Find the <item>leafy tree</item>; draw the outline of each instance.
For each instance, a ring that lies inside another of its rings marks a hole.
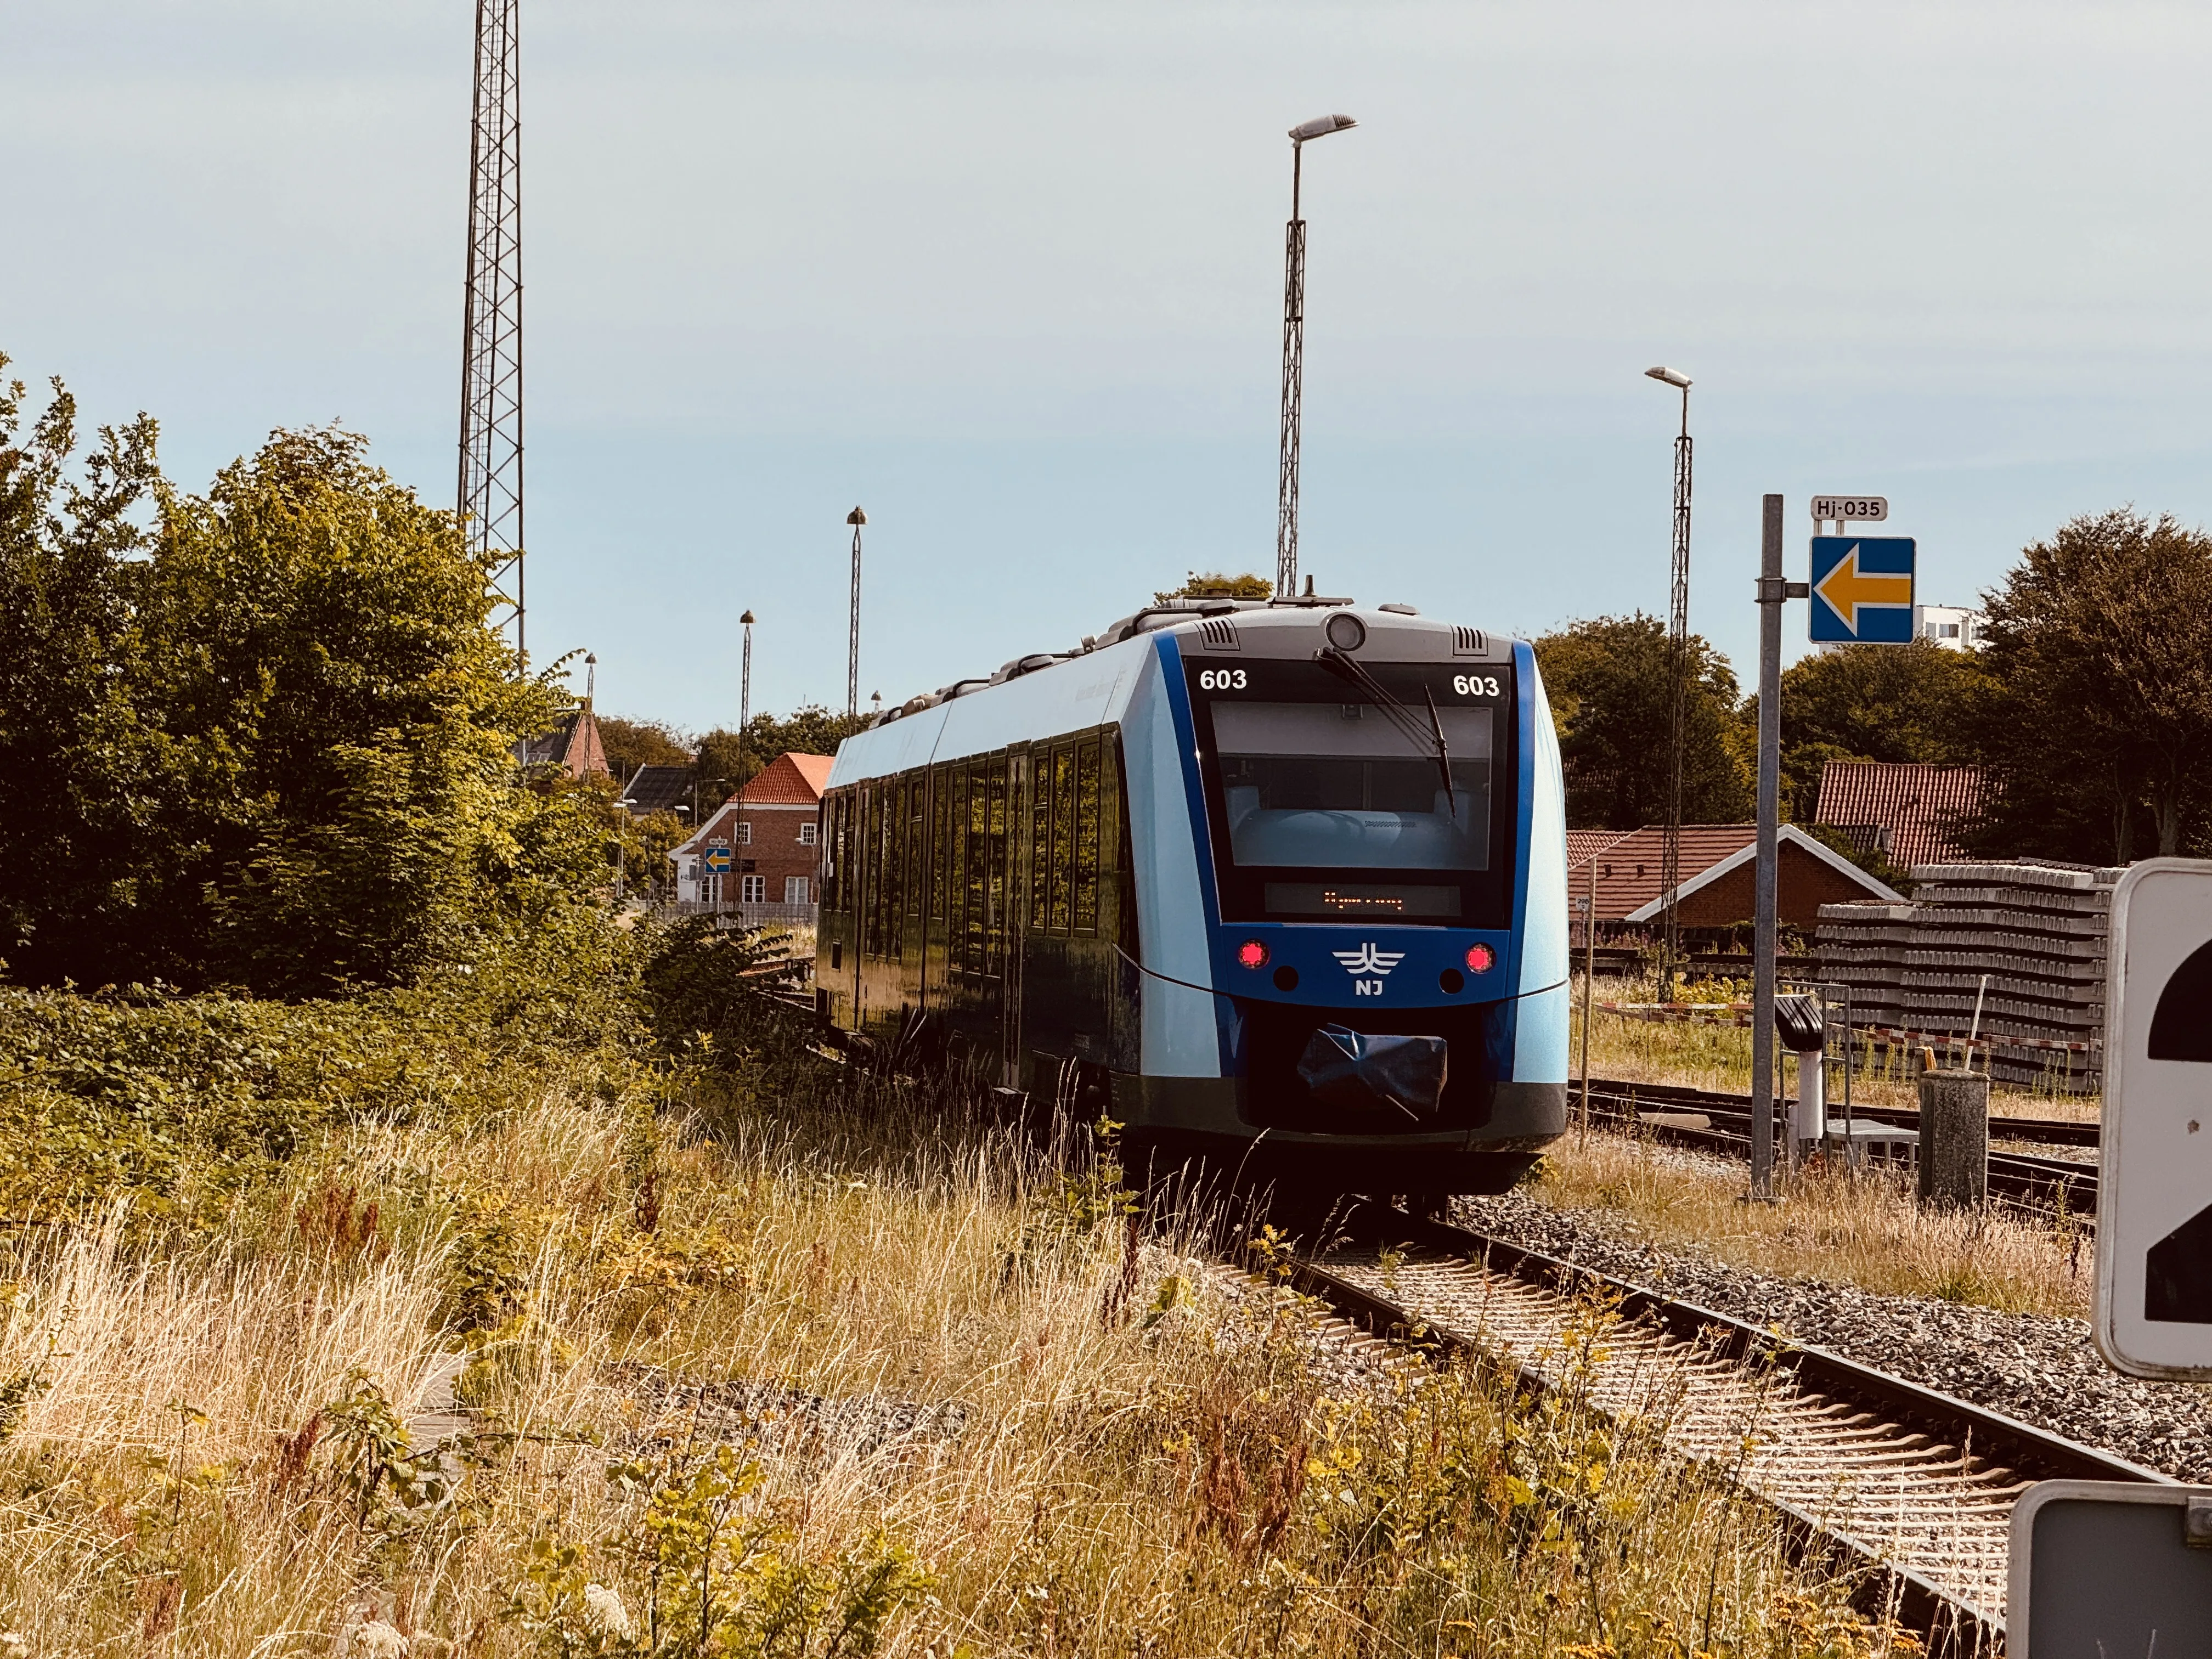
[[[574,878],[590,869],[605,806],[592,792],[518,789],[512,751],[518,740],[551,724],[567,699],[554,684],[516,678],[511,650],[487,624],[489,556],[469,552],[453,514],[428,507],[364,459],[365,439],[329,429],[275,434],[258,455],[224,470],[206,497],[167,497],[140,614],[149,678],[146,690],[190,787],[163,816],[162,838],[173,866],[157,881],[159,939],[180,971],[195,963],[258,988],[301,993],[349,980],[388,982],[462,953],[487,902],[544,874]]]
[[[114,936],[131,912],[137,852],[148,843],[154,806],[165,791],[167,759],[157,735],[143,727],[136,702],[134,599],[143,570],[135,558],[147,538],[131,516],[159,487],[155,423],[143,413],[125,428],[102,428],[77,480],[69,471],[76,445],[75,401],[57,380],[50,402],[25,433],[23,383],[0,379],[0,957],[15,968],[43,951],[65,951],[73,938]]]
[[[626,779],[644,765],[690,767],[695,754],[687,737],[666,722],[601,715],[596,720],[609,765],[618,777]]]
[[[1155,603],[1164,604],[1175,599],[1221,598],[1263,600],[1271,597],[1274,589],[1271,580],[1249,572],[1231,576],[1219,572],[1204,573],[1188,573],[1186,582],[1176,590],[1154,593]]]
[[[519,680],[511,651],[488,623],[489,559],[469,552],[453,514],[428,507],[364,459],[365,440],[335,429],[276,433],[257,455],[226,468],[204,497],[180,495],[157,473],[151,422],[103,434],[78,483],[69,481],[74,409],[61,389],[21,443],[21,391],[10,384],[0,410],[0,908],[9,970],[33,981],[222,983],[285,994],[408,980],[431,965],[477,955],[503,928],[568,935],[558,911],[597,905],[615,832],[610,793],[519,779],[514,745],[550,725],[568,700],[551,679]],[[140,504],[155,508],[150,530],[128,516]]]
[[[738,734],[726,728],[716,728],[700,739],[695,764],[704,800],[712,784],[714,798],[720,800],[784,752],[833,755],[843,739],[865,727],[869,715],[848,716],[817,705],[808,705],[781,719],[767,712],[752,716],[745,728],[740,763]]]
[[[1984,678],[1977,653],[1945,649],[1925,639],[1905,645],[1843,646],[1808,656],[1782,675],[1781,776],[1786,814],[1799,823],[1809,822],[1815,816],[1821,770],[1829,758],[1943,764],[1970,764],[1979,757],[1966,719]],[[1756,697],[1748,705],[1748,719],[1756,719]]]
[[[1640,612],[1632,616],[1583,620],[1534,641],[1559,737],[1566,776],[1568,823],[1573,826],[1627,830],[1664,821],[1668,809],[1672,649],[1663,621]],[[1726,659],[1698,635],[1689,640],[1690,679],[1684,735],[1683,816],[1686,822],[1741,822],[1753,811],[1747,734],[1734,674]]]
[[[2164,514],[2154,521],[2130,507],[2071,520],[2051,539],[2029,546],[2001,588],[1988,596],[1985,655],[1990,683],[1973,710],[1976,735],[2001,790],[1977,838],[1987,851],[2095,861],[2125,861],[2154,848],[2162,856],[2212,843],[2212,538]]]

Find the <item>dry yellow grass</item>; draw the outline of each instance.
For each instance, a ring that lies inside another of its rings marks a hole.
[[[1564,1209],[1588,1211],[1656,1243],[1698,1246],[1720,1260],[1772,1273],[1820,1278],[1887,1293],[1942,1298],[2013,1312],[2086,1316],[2091,1295],[2091,1245],[2082,1227],[1984,1212],[1919,1209],[1906,1176],[1878,1169],[1854,1174],[1822,1161],[1780,1177],[1776,1204],[1747,1205],[1742,1169],[1626,1134],[1595,1131],[1565,1137],[1548,1154],[1538,1195]]]
[[[1123,1227],[1109,1182],[1062,1175],[1001,1134],[949,1120],[947,1101],[867,1086],[837,1110],[783,1111],[705,1097],[718,1133],[655,1133],[635,1101],[576,1099],[556,1080],[477,1131],[362,1127],[292,1165],[280,1189],[240,1199],[218,1227],[151,1236],[124,1223],[15,1234],[5,1261],[0,1377],[35,1378],[0,1455],[0,1626],[11,1654],[414,1655],[1249,1654],[1679,1655],[1685,1641],[1717,1651],[1850,1656],[1888,1650],[1839,1605],[1838,1586],[1791,1570],[1771,1522],[1565,1395],[1539,1411],[1463,1373],[1414,1386],[1317,1362],[1306,1316],[1280,1291],[1244,1288]],[[471,1431],[443,1465],[391,1437],[459,1355]],[[854,1432],[901,1401],[925,1409],[921,1433]],[[700,1538],[707,1537],[708,1639],[696,1629]],[[465,1335],[456,1316],[473,1308],[491,1323]]]

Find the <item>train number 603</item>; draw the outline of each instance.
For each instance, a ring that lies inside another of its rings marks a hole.
[[[1500,691],[1499,683],[1495,677],[1469,676],[1454,676],[1452,684],[1455,692],[1462,695],[1498,696]]]
[[[1249,683],[1247,672],[1242,669],[1222,669],[1218,670],[1202,670],[1199,677],[1200,688],[1204,690],[1246,690]]]

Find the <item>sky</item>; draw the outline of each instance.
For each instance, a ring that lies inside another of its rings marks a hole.
[[[755,708],[843,700],[849,509],[867,510],[860,689],[892,701],[1091,634],[1196,568],[1272,572],[1288,126],[1338,111],[1360,125],[1310,147],[1303,563],[1324,591],[1531,635],[1581,617],[1665,609],[1675,398],[1642,371],[1663,362],[1691,375],[1697,465],[1691,621],[1753,678],[1759,496],[1786,495],[1791,573],[1802,576],[1811,493],[1886,494],[1893,532],[1918,538],[1923,601],[1968,604],[2065,518],[2122,505],[2212,520],[2211,8],[2142,4],[1601,3],[823,0],[522,0],[529,640],[534,659],[595,651],[601,709],[705,729],[736,718],[738,614],[756,611]],[[26,379],[64,376],[88,423],[155,414],[171,477],[194,489],[275,428],[342,420],[430,501],[453,499],[473,6],[466,0],[0,1],[0,347]]]

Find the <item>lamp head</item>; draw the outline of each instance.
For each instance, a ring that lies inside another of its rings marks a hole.
[[[748,610],[743,612],[739,620],[742,625],[748,626],[753,625],[756,620],[754,613]]]
[[[1353,127],[1357,125],[1353,118],[1342,114],[1330,114],[1312,118],[1290,129],[1288,135],[1295,144],[1303,143]]]
[[[848,515],[846,521],[849,526],[865,526],[867,521],[865,513],[860,507],[856,506]]]
[[[1656,366],[1645,370],[1647,376],[1681,390],[1687,390],[1692,383],[1689,377],[1665,366]]]

